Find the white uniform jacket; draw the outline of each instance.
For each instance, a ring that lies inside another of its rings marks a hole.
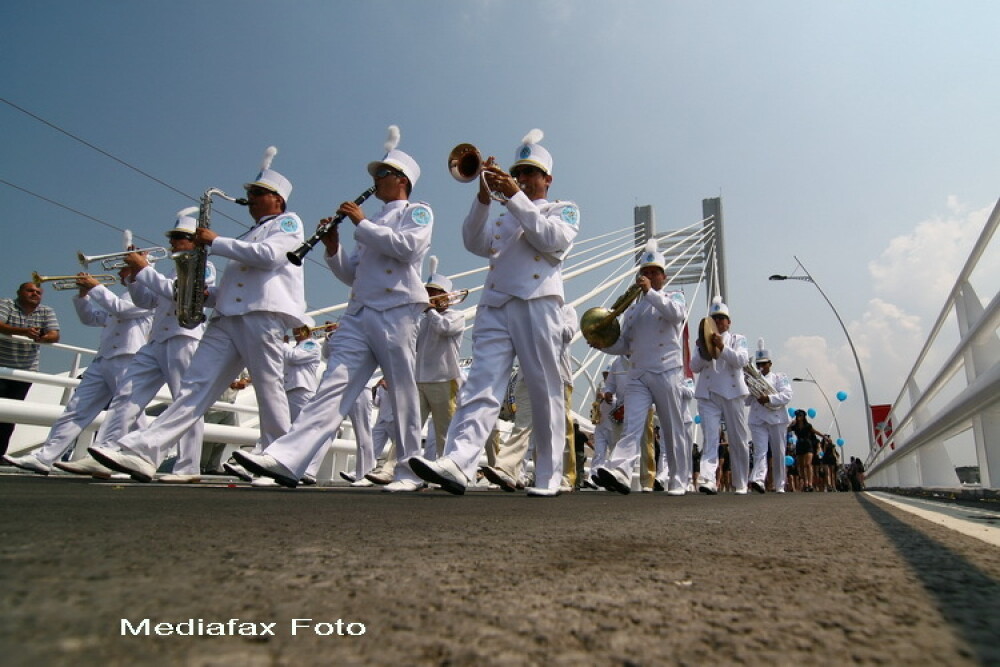
[[[639,377],[644,371],[663,372],[684,366],[681,333],[686,311],[684,293],[677,291],[666,292],[650,289],[626,310],[623,317],[620,337],[615,343],[603,350],[606,354],[629,355],[630,368],[629,377]]]
[[[364,307],[382,311],[405,304],[428,302],[428,296],[419,270],[430,245],[434,217],[429,206],[423,202],[411,203],[405,200],[396,200],[387,203],[373,219],[363,219],[355,228],[355,248],[348,254],[341,245],[336,255],[326,257],[326,262],[337,278],[352,288],[346,313],[355,314]]]
[[[690,365],[692,371],[698,374],[695,397],[700,400],[709,399],[712,392],[726,399],[742,398],[747,396],[749,392],[746,385],[742,369],[748,363],[749,357],[747,342],[744,336],[726,331],[723,336],[723,349],[718,359],[705,361],[699,353],[692,354]]]
[[[321,359],[322,346],[316,341],[308,337],[297,344],[290,342],[284,344],[284,389],[287,391],[298,388],[304,388],[311,392],[315,391],[319,382],[318,371]]]
[[[769,403],[774,409],[761,405],[753,395],[747,397],[746,403],[750,406],[748,424],[778,424],[785,425],[789,421],[785,407],[792,399],[793,394],[791,381],[785,373],[772,372],[763,376],[775,389],[777,393],[769,396]]]
[[[158,273],[152,266],[145,268],[136,275],[136,279],[128,285],[129,293],[136,305],[155,310],[149,337],[150,341],[163,342],[178,335],[200,340],[204,332],[204,324],[191,329],[182,326],[178,323],[176,302],[174,296],[176,269],[171,266],[165,274]],[[206,286],[210,289],[215,286],[216,272],[214,266],[208,262],[206,270]]]
[[[417,351],[416,366],[416,382],[421,383],[434,383],[460,379],[459,355],[464,333],[465,318],[461,313],[448,309],[442,313],[431,307],[419,321],[416,347]]]
[[[75,296],[73,302],[80,320],[86,326],[103,327],[96,358],[110,359],[118,356],[135,354],[147,341],[153,314],[151,310],[135,305],[128,294],[118,297],[103,285],[99,285],[91,289],[84,297]]]
[[[472,207],[463,224],[463,242],[471,253],[489,259],[489,269],[479,303],[488,306],[500,306],[510,298],[531,299],[548,296],[558,296],[561,300],[564,296],[561,263],[571,248],[579,229],[579,208],[571,202],[552,202],[542,199],[531,202],[523,192],[517,192],[505,205],[505,210],[492,222],[488,221],[490,207],[475,198]]]
[[[210,246],[212,254],[230,259],[217,288],[209,292],[210,297],[206,303],[215,309],[216,315],[231,316],[260,311],[288,315],[292,325],[305,325],[304,270],[288,261],[287,253],[297,248],[303,241],[303,225],[296,214],[287,212],[260,222],[240,238],[217,237]]]

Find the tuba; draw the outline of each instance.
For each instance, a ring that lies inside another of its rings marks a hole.
[[[206,277],[209,251],[205,245],[199,245],[193,250],[173,253],[176,265],[175,299],[177,307],[178,322],[183,328],[194,329],[206,321],[204,306],[206,286]],[[212,197],[216,196],[244,206],[248,204],[247,200],[234,198],[216,188],[210,188],[204,192],[200,200],[197,226],[201,228],[210,228],[210,222],[212,206]]]
[[[621,330],[617,317],[642,295],[642,288],[637,284],[632,284],[614,303],[610,309],[599,307],[588,309],[581,318],[580,325],[581,333],[587,342],[596,348],[601,349],[608,347],[615,343],[620,336]]]
[[[777,390],[764,377],[752,361],[743,367],[744,378],[750,393],[756,400],[768,396],[777,394]],[[772,410],[781,410],[782,406],[773,406],[769,404],[766,407]]]

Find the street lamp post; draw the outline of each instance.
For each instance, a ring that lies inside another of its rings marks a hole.
[[[825,392],[807,367],[806,371],[809,377],[805,378],[794,377],[791,379],[795,382],[807,382],[816,385],[831,412],[835,426],[836,426],[838,438],[842,438],[842,434],[836,412]]]
[[[866,420],[868,431],[867,435],[871,452],[875,449],[874,434],[874,427],[872,419],[870,403],[867,387],[862,367],[855,346],[846,326],[837,310],[826,294],[797,257],[794,257],[799,267],[804,272],[806,276],[790,276],[778,274],[772,275],[768,279],[773,281],[796,280],[805,281],[813,284],[822,296],[833,312],[839,323],[845,335],[853,355],[859,375],[862,390]]]

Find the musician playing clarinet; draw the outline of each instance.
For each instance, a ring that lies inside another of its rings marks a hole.
[[[255,181],[245,184],[249,211],[256,225],[238,239],[221,236],[207,227],[198,227],[194,233],[196,244],[210,246],[212,255],[228,258],[228,264],[215,289],[210,291],[206,303],[215,308],[184,378],[176,401],[147,429],[137,430],[114,443],[90,447],[91,454],[101,463],[141,481],[150,481],[156,472],[156,463],[204,414],[245,367],[250,372],[258,402],[261,434],[256,447],[261,448],[285,433],[290,426],[288,402],[283,386],[283,340],[286,329],[306,323],[303,273],[301,268],[290,264],[285,255],[303,242],[302,224],[298,216],[285,208],[293,186],[284,176],[269,167],[277,149],[269,147]],[[248,472],[227,462],[224,467],[230,472],[249,480]]]
[[[424,202],[411,203],[408,198],[421,173],[418,163],[409,155],[398,149],[399,129],[391,125],[384,158],[367,165],[375,184],[375,196],[385,203],[377,214],[369,219],[359,204],[345,201],[338,210],[354,224],[355,249],[349,253],[343,249],[336,224],[323,238],[328,266],[339,279],[352,288],[348,305],[332,338],[326,370],[312,399],[306,404],[288,435],[276,441],[261,454],[233,454],[248,468],[291,488],[297,485],[313,456],[335,433],[377,367],[381,366],[389,387],[389,398],[396,416],[395,429],[398,464],[395,468],[394,481],[382,488],[390,492],[414,492],[424,486],[407,463],[419,450],[421,425],[415,374],[417,324],[429,300],[419,271],[430,245],[433,219],[432,209]]]

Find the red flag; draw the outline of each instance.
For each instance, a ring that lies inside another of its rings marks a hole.
[[[881,448],[890,440],[893,430],[892,420],[888,418],[892,408],[891,404],[884,404],[880,405],[871,405],[870,407],[874,431],[873,435],[876,443]]]

